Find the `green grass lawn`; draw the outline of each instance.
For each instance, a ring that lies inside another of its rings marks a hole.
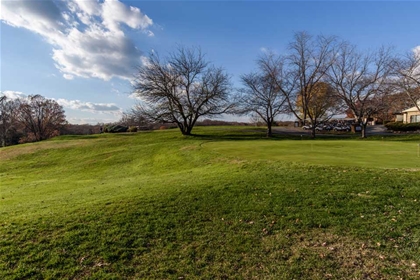
[[[88,136],[63,136],[47,141],[0,149],[0,279],[401,279],[420,279],[420,158],[418,154],[420,136],[379,137],[368,139],[330,137],[313,140],[281,136],[266,140],[264,130],[252,128],[213,127],[194,129],[195,137],[184,137],[176,130],[126,134],[107,134]]]

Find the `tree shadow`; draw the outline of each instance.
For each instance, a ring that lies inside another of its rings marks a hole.
[[[271,141],[294,140],[299,141],[303,140],[308,141],[308,140],[315,141],[319,140],[323,141],[350,140],[360,139],[359,135],[353,134],[329,134],[321,133],[317,134],[315,138],[312,138],[310,134],[304,132],[300,133],[295,131],[294,132],[282,131],[273,131],[273,135],[271,137],[267,137],[265,128],[245,128],[241,129],[233,128],[232,129],[224,128],[225,129],[213,130],[208,133],[195,133],[190,136],[192,139],[196,139],[212,141],[243,141],[262,140]]]
[[[206,134],[202,133],[195,133],[190,136],[195,139],[215,141],[241,141],[264,140],[270,141],[285,140],[296,140],[309,139],[310,137],[305,135],[305,136],[294,135],[278,134],[274,133],[271,137],[267,137],[266,133],[266,129],[253,128],[251,129],[242,129],[222,130]]]

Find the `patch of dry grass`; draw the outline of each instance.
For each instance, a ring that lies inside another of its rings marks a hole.
[[[33,154],[41,151],[55,149],[71,148],[72,147],[92,145],[92,141],[84,139],[74,141],[61,141],[57,142],[51,141],[46,141],[34,143],[29,143],[16,146],[6,147],[0,149],[0,160],[6,160],[13,159],[19,156],[24,155]]]
[[[381,244],[366,240],[359,240],[348,235],[340,235],[321,229],[315,229],[304,234],[284,234],[284,233],[268,236],[263,239],[263,246],[268,256],[274,263],[279,260],[284,260],[287,265],[293,266],[297,266],[300,271],[302,279],[415,279],[420,279],[420,271],[415,260],[402,260],[398,258],[397,254],[388,254],[381,248]],[[390,278],[390,274],[384,273],[388,268],[398,269],[397,276]],[[272,268],[274,271],[278,268]]]

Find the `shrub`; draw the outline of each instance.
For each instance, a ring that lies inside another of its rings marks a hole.
[[[138,130],[139,129],[135,126],[130,126],[127,131],[130,132],[137,132]]]
[[[111,126],[107,126],[104,128],[104,132],[113,133],[127,132],[128,128],[128,127],[120,125],[109,125]]]
[[[18,142],[19,144],[35,142],[39,141],[39,140],[34,133],[30,132],[28,132],[28,133],[20,138]],[[50,132],[48,138],[52,138],[60,135],[60,133],[58,130],[54,130]]]
[[[420,130],[420,123],[409,123],[405,124],[401,122],[390,122],[384,125],[388,130],[397,131],[415,131]]]

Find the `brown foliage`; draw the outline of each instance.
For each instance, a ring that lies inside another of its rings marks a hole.
[[[59,130],[66,122],[63,108],[55,101],[44,97],[40,95],[34,95],[20,101],[17,120],[25,127],[25,131],[27,132],[26,141],[40,141],[56,136]]]

